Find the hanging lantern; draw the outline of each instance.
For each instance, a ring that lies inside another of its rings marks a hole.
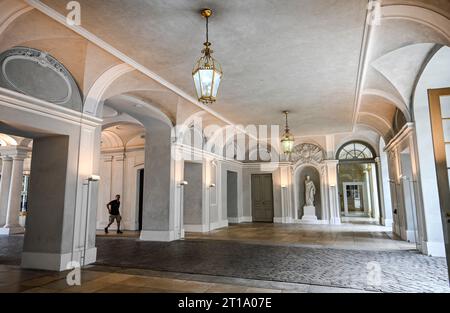
[[[204,49],[202,50],[203,56],[198,60],[193,69],[192,74],[198,99],[201,103],[210,104],[216,101],[218,91],[223,74],[221,66],[211,55],[214,51],[210,49],[211,45],[209,41],[209,33],[208,24],[209,18],[212,14],[212,9],[203,9],[201,12],[202,16],[206,18],[206,41],[204,44]]]
[[[281,141],[282,149],[285,154],[291,154],[294,148],[294,141],[295,143],[294,137],[290,132],[290,130],[288,124],[288,116],[289,112],[287,111],[282,112],[285,114],[286,121],[285,132],[282,137]]]

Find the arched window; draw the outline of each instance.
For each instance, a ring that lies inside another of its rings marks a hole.
[[[357,160],[357,161],[364,160],[372,160],[375,158],[375,154],[372,148],[363,142],[359,142],[355,141],[356,142],[351,142],[344,145],[338,150],[337,157],[340,160],[348,161]]]

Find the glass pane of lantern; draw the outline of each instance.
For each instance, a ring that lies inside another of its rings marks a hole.
[[[202,95],[201,93],[201,89],[200,86],[201,86],[200,79],[200,74],[198,70],[193,76],[195,86],[198,98],[199,96],[199,99]]]
[[[218,90],[221,80],[221,74],[217,72],[215,72],[214,79],[213,93],[213,97],[217,97]]]
[[[293,141],[289,140],[286,140],[282,142],[283,151],[284,153],[288,153],[292,152],[293,148]]]
[[[201,87],[202,96],[206,97],[210,97],[211,95],[212,87],[213,71],[211,70],[199,70],[200,75]]]

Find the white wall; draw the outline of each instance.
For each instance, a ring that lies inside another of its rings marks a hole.
[[[428,98],[428,89],[446,88],[450,86],[450,47],[443,47],[433,57],[424,70],[415,90],[413,105],[417,137],[417,144],[420,169],[420,182],[423,193],[424,216],[426,225],[426,238],[423,244],[426,249],[425,253],[436,256],[445,256],[443,229],[438,191],[431,125],[430,118]]]

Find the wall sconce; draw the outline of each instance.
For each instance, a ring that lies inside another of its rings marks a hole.
[[[216,186],[216,184],[212,183],[212,185],[211,183],[209,187],[211,188],[215,188]]]
[[[181,181],[180,184],[180,186],[184,186],[188,185],[188,182],[186,181]]]
[[[91,175],[88,177],[88,181],[93,182],[101,181],[99,180],[101,179],[99,175]]]

